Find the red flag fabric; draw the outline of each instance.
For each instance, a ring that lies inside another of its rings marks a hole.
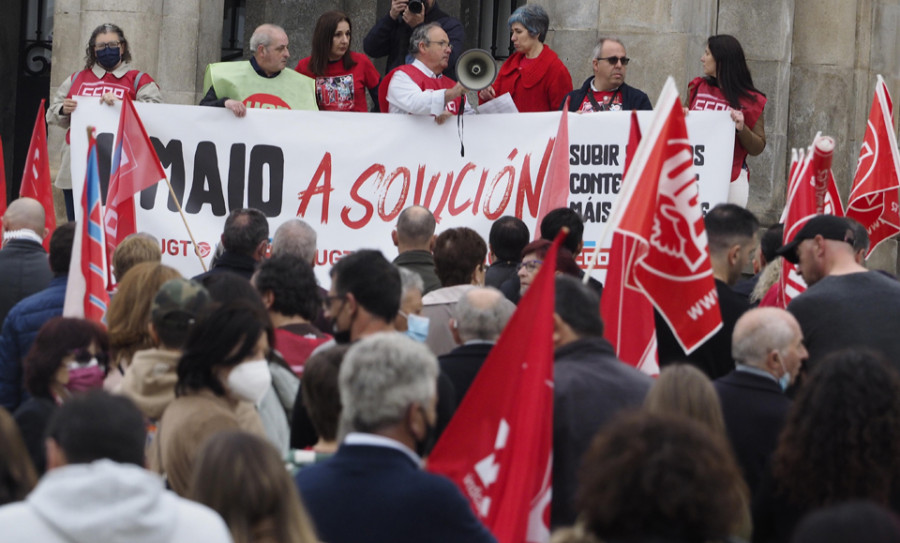
[[[806,159],[802,164],[798,164],[795,178],[790,185],[785,207],[783,243],[790,242],[808,220],[818,214],[831,214],[842,216],[843,210],[840,199],[836,192],[836,188],[830,188],[835,183],[831,171],[831,158],[833,154],[834,142],[832,138],[817,134],[810,149],[806,152]],[[778,291],[780,298],[780,307],[787,307],[791,300],[803,292],[807,286],[798,272],[796,266],[783,259]]]
[[[2,143],[2,139],[0,139],[0,217],[5,214],[7,207],[7,192],[5,172],[5,167]]]
[[[870,240],[869,256],[878,244],[900,232],[900,201],[898,201],[898,189],[900,189],[900,154],[896,137],[893,131],[892,114],[892,102],[886,85],[882,77],[878,74],[875,92],[867,124],[867,128],[850,194],[847,216],[855,219],[867,229]]]
[[[110,282],[109,288],[113,289],[111,268],[112,256],[115,249],[127,236],[136,232],[135,205],[134,196],[141,191],[154,185],[165,178],[165,173],[151,142],[130,98],[126,95],[123,100],[117,135],[107,199],[107,204],[103,222],[106,236],[107,272]]]
[[[626,177],[610,222],[610,229],[635,239],[640,247],[633,259],[627,282],[641,289],[664,318],[684,351],[690,354],[721,328],[722,323],[707,241],[683,110],[679,102],[674,80],[669,77],[658,101],[648,134],[642,139]]]
[[[32,135],[19,192],[19,197],[29,197],[39,201],[43,206],[45,214],[45,223],[48,233],[43,242],[44,249],[49,251],[49,246],[51,235],[56,226],[55,210],[53,200],[47,145],[44,100],[41,100]]]
[[[605,336],[615,349],[619,359],[650,375],[658,375],[659,371],[655,324],[652,305],[637,284],[628,281],[632,276],[626,272],[633,267],[634,260],[640,253],[642,247],[636,239],[619,232],[614,232],[609,255],[609,261],[603,295],[601,299],[601,314],[604,322]],[[641,133],[636,111],[632,110],[630,131],[624,169],[626,178],[632,158],[641,140]]]
[[[105,325],[109,297],[106,289],[104,243],[102,226],[99,170],[96,141],[90,133],[86,175],[81,201],[81,220],[74,237],[63,314],[68,317],[85,318]]]
[[[543,186],[536,223],[538,227],[545,216],[551,211],[558,208],[568,207],[569,191],[569,177],[570,173],[569,158],[568,105],[569,99],[568,96],[562,110],[558,130],[549,161],[547,178]],[[540,238],[540,230],[535,228],[535,240]]]
[[[428,470],[448,477],[456,483],[470,502],[476,514],[501,543],[548,543],[552,464],[553,368],[553,322],[555,287],[555,268],[543,265],[523,298],[427,461]],[[559,246],[565,234],[560,232],[543,260],[555,263]]]

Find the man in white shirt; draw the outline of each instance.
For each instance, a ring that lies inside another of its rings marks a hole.
[[[402,65],[388,73],[382,82],[379,94],[379,100],[382,111],[419,115],[433,115],[437,123],[441,124],[449,117],[459,111],[461,98],[467,90],[460,84],[440,74],[448,67],[452,46],[446,33],[436,22],[417,27],[410,38],[410,52],[415,59],[412,64]]]

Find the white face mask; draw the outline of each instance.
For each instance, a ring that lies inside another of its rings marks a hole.
[[[266,359],[260,359],[240,363],[232,369],[227,378],[227,386],[232,393],[239,398],[258,405],[262,400],[271,385],[271,374]]]

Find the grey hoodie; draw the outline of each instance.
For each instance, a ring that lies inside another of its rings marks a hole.
[[[48,471],[25,501],[0,507],[0,542],[87,543],[217,543],[232,541],[224,522],[214,511],[202,505],[181,498],[165,489],[159,477],[137,466],[116,463],[108,460],[101,460],[88,464],[74,464]]]

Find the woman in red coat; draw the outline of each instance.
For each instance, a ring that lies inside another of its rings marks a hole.
[[[745,157],[759,155],[766,147],[763,110],[767,100],[764,94],[755,88],[745,58],[743,50],[737,39],[729,35],[715,35],[708,39],[705,52],[701,59],[704,75],[691,81],[689,85],[689,110],[724,110],[730,112],[736,131],[729,197],[729,202],[743,206],[747,205],[749,190],[748,170]]]
[[[543,43],[549,26],[549,18],[546,12],[540,5],[528,4],[515,10],[508,20],[511,36],[516,52],[504,62],[493,85],[481,91],[479,97],[482,103],[509,92],[520,112],[557,111],[566,95],[573,90],[571,75],[557,55]]]
[[[319,109],[323,111],[353,111],[364,112],[368,111],[366,91],[377,88],[379,81],[379,74],[367,56],[350,50],[351,32],[352,25],[348,16],[341,11],[328,11],[320,16],[314,30],[311,56],[301,59],[296,66],[296,71],[314,79],[316,83],[316,98]],[[373,95],[373,100],[377,101],[377,96]]]

